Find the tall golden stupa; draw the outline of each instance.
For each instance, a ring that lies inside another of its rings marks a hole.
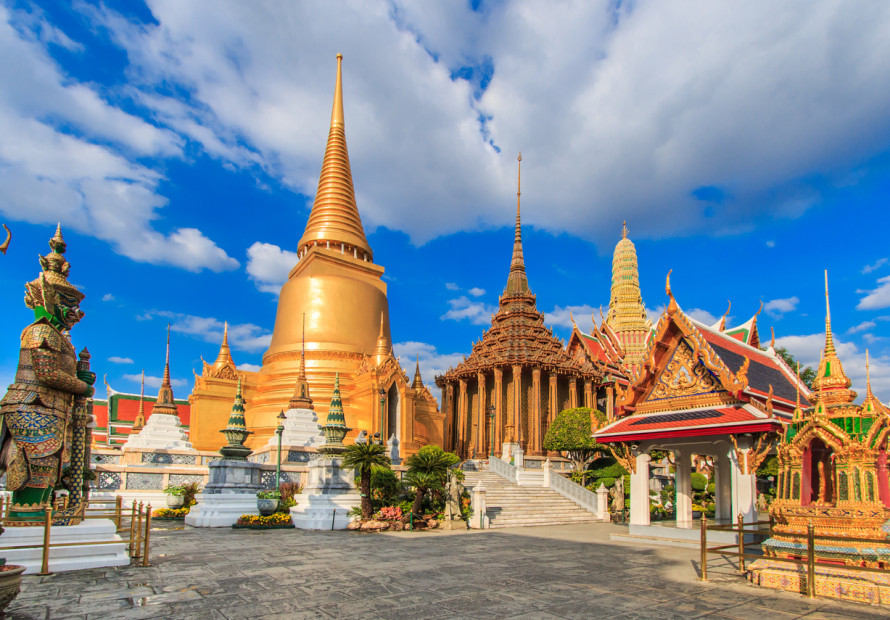
[[[622,237],[615,248],[613,258],[611,293],[606,323],[616,335],[625,352],[624,364],[633,373],[646,357],[648,340],[653,327],[647,317],[641,294],[636,251],[633,243],[628,237],[628,230],[625,222],[622,228]]]
[[[287,410],[300,380],[302,359],[314,403],[330,402],[338,372],[346,423],[355,435],[360,429],[399,439],[403,456],[428,443],[442,444],[443,415],[437,412],[437,402],[422,381],[411,383],[392,351],[386,283],[381,280],[385,268],[373,262],[373,252],[367,240],[356,203],[345,135],[341,70],[342,56],[338,54],[337,74],[330,128],[314,204],[297,250],[298,259],[281,290],[271,344],[264,356],[259,373],[236,371],[225,342],[216,363],[206,364],[192,395],[192,439],[198,449],[216,449],[227,414],[223,404],[234,396],[236,379],[232,375],[243,376],[248,430],[253,431],[248,447],[264,446],[276,429],[278,412]],[[318,416],[323,419],[327,411],[320,410]]]

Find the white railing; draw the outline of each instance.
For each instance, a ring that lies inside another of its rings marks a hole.
[[[598,514],[598,498],[596,493],[591,491],[567,478],[556,473],[552,472],[549,478],[549,488],[557,492],[561,495],[571,500],[586,510],[594,514]]]
[[[513,483],[517,483],[517,468],[495,456],[491,455],[489,458],[489,470],[492,472]]]

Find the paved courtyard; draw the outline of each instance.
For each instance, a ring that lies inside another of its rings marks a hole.
[[[881,609],[759,589],[736,576],[729,563],[714,559],[709,565],[710,583],[697,582],[698,551],[690,549],[611,543],[608,535],[623,528],[604,524],[462,532],[398,533],[372,534],[340,532],[197,530],[164,524],[152,533],[151,568],[132,567],[26,577],[20,594],[7,611],[14,619],[75,618],[187,618],[202,619],[275,618],[679,618],[706,616],[716,618],[887,618]]]

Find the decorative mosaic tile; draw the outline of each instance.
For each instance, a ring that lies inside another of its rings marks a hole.
[[[248,456],[248,461],[258,463],[268,463],[270,458],[270,452],[265,452],[261,454],[256,454]]]
[[[263,471],[261,474],[261,484],[264,489],[275,489],[276,471]],[[283,483],[287,482],[300,483],[301,479],[301,475],[300,472],[288,472],[282,471],[280,477],[280,482]]]
[[[127,477],[127,484],[126,488],[129,490],[163,490],[163,475],[159,473],[129,473]]]
[[[170,474],[169,479],[169,485],[174,486],[193,483],[197,483],[202,486],[204,485],[205,477],[199,474]]]
[[[524,468],[534,470],[539,470],[543,469],[543,461],[534,459],[532,460],[524,460]]]
[[[165,464],[196,464],[196,455],[173,454],[144,452],[142,455],[142,463]]]
[[[100,454],[92,454],[91,457],[91,461],[96,464],[119,464],[121,456],[120,455]]]
[[[287,454],[287,462],[298,463],[308,463],[311,457],[314,453],[307,452],[301,451],[297,451],[289,450]]]
[[[121,488],[121,475],[117,472],[98,472],[98,477],[96,485],[97,489],[102,490],[117,490]]]

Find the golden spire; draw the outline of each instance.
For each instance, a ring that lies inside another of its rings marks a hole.
[[[235,368],[235,364],[230,352],[227,335],[228,325],[225,321],[223,338],[220,350],[217,358],[212,367],[213,372],[217,372],[224,368],[229,367]]]
[[[870,378],[870,367],[869,352],[866,348],[866,365],[867,381],[867,385],[866,400],[874,400]]]
[[[144,405],[144,383],[145,373],[143,368],[141,379],[141,387],[138,411],[132,427],[132,432],[137,432],[143,428],[145,424]]]
[[[314,204],[303,235],[298,246],[298,255],[313,244],[328,247],[369,261],[373,260],[373,253],[367,241],[356,203],[345,135],[341,70],[342,54],[337,54],[337,75],[329,134]]]
[[[826,328],[825,345],[814,386],[818,391],[819,399],[824,405],[852,403],[856,397],[856,393],[849,389],[853,382],[846,375],[840,360],[837,356],[831,329],[830,305],[829,300],[827,270],[825,270],[826,319]]]
[[[152,415],[156,414],[162,414],[177,415],[177,408],[175,403],[173,394],[169,368],[170,346],[170,326],[168,323],[167,330],[166,355],[165,366],[162,383],[155,403],[152,410]]]
[[[302,343],[299,373],[293,396],[289,402],[290,409],[305,409],[314,410],[313,403],[309,393],[309,387],[305,369],[305,313],[303,313],[302,338]]]
[[[530,292],[525,270],[521,234],[520,200],[521,194],[521,152],[517,159],[518,163],[517,192],[517,205],[514,238],[514,245],[507,285],[505,291],[505,295],[528,293]]]
[[[649,330],[646,313],[641,294],[636,251],[634,244],[628,237],[626,221],[622,225],[621,237],[614,250],[609,308],[605,321],[618,339],[625,352],[625,364],[632,368],[643,362],[646,357],[646,340]]]
[[[381,312],[380,323],[380,330],[374,352],[374,361],[376,365],[380,364],[389,356],[392,349],[391,343],[385,332],[384,325],[384,313]]]
[[[622,230],[622,239],[626,239],[628,235],[628,230],[626,224],[626,220],[623,221]]]
[[[416,364],[415,373],[412,385],[412,388],[418,390],[424,387],[419,367],[419,354],[416,357]]]

